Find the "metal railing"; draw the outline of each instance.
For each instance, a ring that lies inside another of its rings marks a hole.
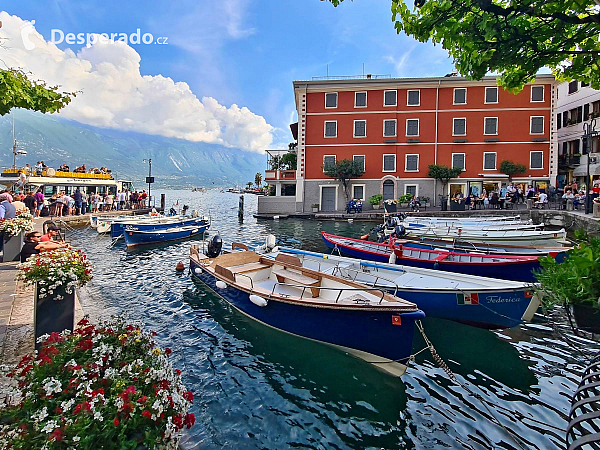
[[[359,75],[329,76],[322,76],[312,77],[312,81],[331,80],[340,80],[363,79],[390,79],[392,74],[361,74],[363,75]]]
[[[366,287],[358,288],[348,288],[326,287],[319,286],[301,285],[284,283],[280,282],[276,282],[273,286],[271,293],[269,295],[269,300],[275,295],[275,291],[276,287],[281,286],[302,289],[302,294],[301,292],[300,299],[304,296],[306,289],[333,290],[339,291],[335,301],[336,305],[343,291],[377,291],[381,293],[381,297],[379,300],[378,304],[382,303],[385,297],[385,291],[379,288],[370,288]]]

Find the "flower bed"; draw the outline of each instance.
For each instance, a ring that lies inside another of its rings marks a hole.
[[[52,294],[60,286],[64,287],[67,292],[72,293],[74,288],[82,286],[92,279],[92,267],[85,254],[79,250],[74,250],[69,247],[46,251],[33,255],[25,262],[18,265],[17,279],[25,281],[26,284],[31,284],[38,283],[40,297],[44,297]]]
[[[43,340],[40,352],[36,355],[27,355],[7,376],[18,380],[18,388],[14,394],[18,404],[0,408],[0,448],[30,449],[35,448],[128,449],[166,447],[176,447],[181,430],[194,424],[194,415],[187,413],[194,397],[182,383],[179,370],[173,369],[168,359],[169,349],[162,350],[154,345],[152,333],[144,331],[137,324],[129,324],[120,317],[96,326],[92,325],[86,320],[79,322],[80,327],[72,333],[54,333]]]
[[[0,233],[2,233],[6,236],[16,236],[22,232],[26,233],[29,232],[34,231],[34,224],[30,218],[22,217],[17,217],[13,219],[0,220]]]

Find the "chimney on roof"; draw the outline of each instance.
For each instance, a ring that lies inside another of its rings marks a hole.
[[[367,79],[371,79],[372,77],[372,75],[371,74],[367,74],[366,77]]]

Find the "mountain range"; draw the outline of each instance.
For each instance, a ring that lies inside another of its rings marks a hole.
[[[19,149],[26,150],[28,155],[17,155],[17,166],[33,165],[41,159],[50,167],[57,168],[65,162],[72,169],[83,164],[88,168],[104,166],[111,170],[116,178],[130,180],[137,186],[143,184],[149,168],[147,160],[152,158],[152,174],[155,178],[156,187],[169,188],[245,186],[248,181],[254,182],[255,174],[259,172],[264,175],[266,155],[200,142],[191,142],[179,139],[89,126],[53,115],[18,110],[0,118],[0,167],[12,166],[12,116],[14,116],[15,134]]]

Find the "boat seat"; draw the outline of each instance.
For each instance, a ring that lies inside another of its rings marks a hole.
[[[234,275],[240,273],[244,273],[256,271],[270,267],[269,265],[263,264],[259,262],[255,263],[249,263],[237,266],[229,267],[229,269]]]
[[[287,280],[297,283],[301,285],[310,286],[319,286],[322,280],[310,277],[309,277],[300,273],[294,272],[284,268],[282,269],[273,270],[272,273],[276,276],[279,283],[283,283]],[[314,298],[320,296],[320,289],[311,288],[312,297]]]

